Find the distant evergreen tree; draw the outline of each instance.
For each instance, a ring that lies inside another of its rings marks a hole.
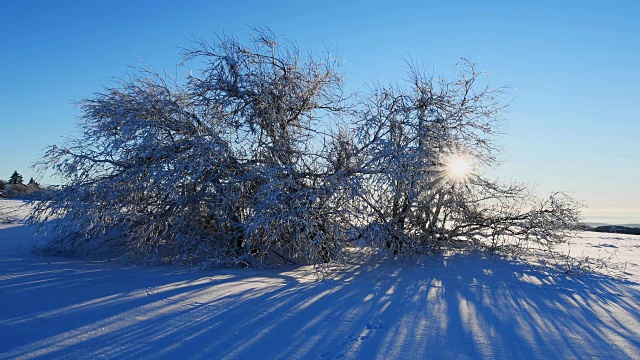
[[[35,181],[33,177],[31,177],[28,183],[28,187],[29,186],[37,188],[41,188],[40,187],[39,183]]]
[[[14,172],[11,176],[8,182],[10,184],[23,184],[23,177],[16,171],[14,171]]]
[[[4,197],[5,192],[6,188],[5,182],[2,180],[0,180],[0,198]]]

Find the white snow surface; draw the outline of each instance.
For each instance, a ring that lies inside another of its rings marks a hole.
[[[454,255],[397,262],[370,261],[362,265],[337,266],[323,279],[309,266],[284,266],[267,270],[227,269],[204,271],[166,267],[143,267],[111,262],[36,256],[30,250],[44,235],[33,236],[35,230],[18,222],[25,212],[18,201],[0,200],[0,212],[18,221],[0,224],[0,359],[142,359],[426,359],[561,359],[576,358],[639,359],[640,355],[640,236],[583,232],[573,239],[571,253],[603,257],[615,252],[614,261],[627,263],[625,272],[617,278],[597,275],[566,275],[492,257]]]

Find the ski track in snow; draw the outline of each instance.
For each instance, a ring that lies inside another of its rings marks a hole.
[[[606,358],[621,359],[640,359],[640,236],[582,233],[573,240],[572,254],[595,256],[615,255],[615,261],[627,263],[621,278],[551,274],[528,266],[494,258],[454,256],[419,262],[382,262],[334,268],[328,277],[319,278],[313,268],[286,266],[269,270],[224,269],[208,271],[196,271],[166,267],[142,267],[125,264],[32,255],[29,250],[42,239],[32,237],[33,229],[18,223],[25,210],[17,208],[21,202],[0,200],[0,211],[13,214],[14,223],[0,225],[0,359],[137,359],[208,358],[231,359],[473,359],[513,358],[518,359]]]

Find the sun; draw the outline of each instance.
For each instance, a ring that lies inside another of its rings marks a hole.
[[[463,155],[457,154],[453,154],[445,163],[445,174],[448,179],[452,182],[467,182],[470,176],[473,172],[473,164],[472,160],[468,157]]]

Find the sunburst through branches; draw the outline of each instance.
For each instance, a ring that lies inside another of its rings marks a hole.
[[[461,153],[457,153],[449,156],[446,160],[444,164],[444,170],[443,175],[448,183],[467,183],[474,171],[474,164],[473,159],[469,156]]]

